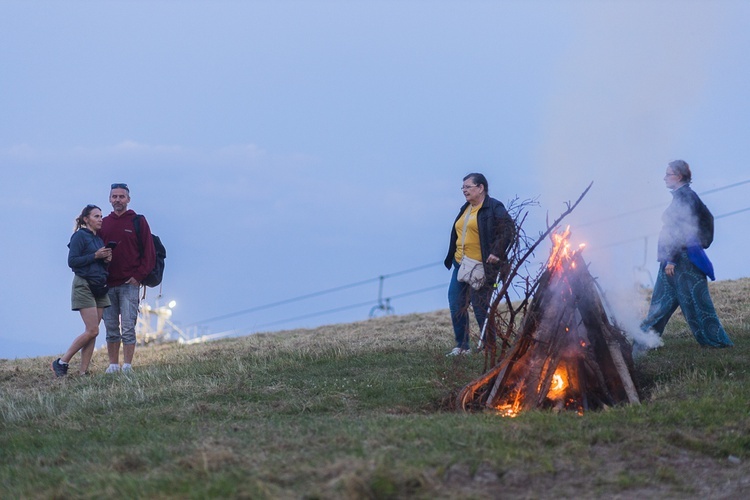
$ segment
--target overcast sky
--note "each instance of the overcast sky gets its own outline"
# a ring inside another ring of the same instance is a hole
[[[61,354],[83,329],[79,314],[69,310],[72,274],[65,261],[74,218],[85,204],[96,203],[109,213],[108,184],[125,181],[131,188],[131,208],[144,214],[169,251],[161,303],[176,299],[173,319],[182,326],[199,326],[203,333],[265,331],[366,319],[378,296],[378,276],[426,267],[384,280],[384,293],[398,314],[447,308],[448,271],[436,264],[444,259],[451,224],[463,200],[459,190],[463,175],[476,170],[488,176],[491,195],[501,200],[539,198],[525,229],[532,234],[542,229],[547,212],[553,219],[593,181],[592,190],[569,220],[574,240],[587,242],[586,258],[606,288],[648,282],[656,275],[655,248],[661,213],[671,198],[662,181],[667,162],[682,158],[692,165],[696,192],[718,191],[702,196],[717,218],[715,243],[708,251],[720,280],[750,276],[747,256],[750,194],[750,180],[747,158],[750,145],[750,65],[750,3],[685,1],[487,2],[459,1],[340,2],[336,1],[198,2],[185,1],[47,2],[5,0],[0,5],[0,211],[3,286],[0,290],[0,358]],[[261,306],[365,281],[340,291],[272,307]],[[148,299],[153,304],[158,291],[149,288]]]

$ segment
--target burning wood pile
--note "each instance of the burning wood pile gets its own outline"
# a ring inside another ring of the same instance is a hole
[[[537,289],[522,322],[517,339],[506,355],[484,375],[466,386],[459,394],[458,403],[463,410],[495,409],[505,416],[514,416],[525,409],[546,408],[584,412],[623,403],[639,404],[639,398],[632,379],[633,367],[630,345],[622,331],[610,322],[594,280],[581,256],[581,250],[571,251],[568,240],[569,230],[553,235],[555,244],[546,268],[539,278]]]

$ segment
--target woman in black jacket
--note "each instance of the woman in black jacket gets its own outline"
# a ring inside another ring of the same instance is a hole
[[[80,374],[86,374],[92,357],[104,309],[111,304],[106,292],[107,265],[111,259],[112,252],[96,234],[102,224],[102,214],[100,208],[94,205],[87,205],[76,220],[76,229],[69,243],[68,264],[75,274],[73,280],[71,299],[72,309],[80,312],[86,330],[75,339],[65,354],[52,362],[52,369],[57,377],[66,376],[70,360],[80,350],[81,358]]]
[[[468,307],[471,302],[480,330],[486,319],[493,288],[501,270],[507,265],[507,253],[512,243],[515,233],[513,221],[502,203],[488,195],[488,181],[482,173],[472,173],[463,178],[462,192],[466,200],[452,226],[448,253],[444,262],[446,268],[453,270],[448,292],[448,296],[456,346],[447,356],[470,354],[469,337],[469,322]],[[459,271],[463,262],[465,270],[470,262],[474,262],[474,271],[462,281]],[[476,279],[477,274],[484,275],[483,279]]]

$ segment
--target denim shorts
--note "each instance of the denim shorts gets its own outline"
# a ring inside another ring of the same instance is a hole
[[[107,332],[106,339],[108,343],[118,343],[122,342],[124,345],[135,344],[137,340],[135,330],[137,323],[140,299],[139,295],[140,287],[136,286],[125,284],[109,288],[109,296],[112,306],[104,310],[103,318]]]
[[[88,285],[88,282],[83,278],[75,274],[72,285],[71,300],[71,306],[73,311],[89,308],[105,308],[110,306],[111,304],[109,297],[105,295],[104,297],[99,298],[95,298]]]

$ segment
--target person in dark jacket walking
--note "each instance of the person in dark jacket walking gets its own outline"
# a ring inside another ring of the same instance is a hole
[[[452,226],[448,253],[444,262],[447,269],[453,269],[448,292],[449,304],[456,346],[447,356],[470,354],[469,335],[469,320],[468,307],[471,302],[480,330],[486,319],[493,288],[498,277],[502,278],[500,271],[509,263],[507,254],[515,236],[514,222],[501,202],[489,196],[487,179],[482,173],[471,173],[464,177],[461,189],[466,200]],[[463,262],[465,270],[468,263],[476,261],[476,265],[468,280],[459,271]],[[485,278],[478,280],[474,277],[477,273]]]
[[[111,184],[110,200],[113,210],[103,221],[101,233],[104,240],[117,242],[109,269],[108,286],[112,306],[105,311],[104,320],[107,333],[107,345],[109,365],[105,373],[124,372],[131,372],[136,342],[136,328],[140,299],[139,292],[141,283],[154,267],[156,256],[150,228],[146,218],[129,209],[130,197],[129,187],[123,183]],[[119,364],[119,353],[121,343],[123,347],[123,364],[121,368]],[[135,216],[139,217],[140,232],[135,229]]]
[[[661,336],[671,316],[679,305],[696,340],[701,346],[719,348],[733,346],[717,315],[708,290],[707,275],[714,279],[713,267],[703,251],[703,247],[707,247],[713,238],[713,217],[697,195],[690,187],[692,175],[689,165],[681,159],[668,164],[664,179],[666,187],[672,191],[673,200],[662,216],[663,226],[659,236],[657,251],[657,258],[660,264],[648,314],[641,324],[641,331],[653,330]],[[648,348],[635,342],[633,354],[639,355]]]
[[[81,352],[80,374],[86,374],[94,351],[96,338],[99,333],[99,325],[102,319],[104,309],[111,304],[106,293],[107,266],[112,256],[111,249],[105,247],[103,242],[97,234],[102,224],[102,213],[99,207],[92,205],[87,205],[76,220],[76,229],[69,242],[68,264],[74,273],[71,298],[72,310],[79,311],[85,326],[85,331],[75,339],[65,354],[52,362],[52,369],[57,377],[66,376],[70,361],[77,352]]]

